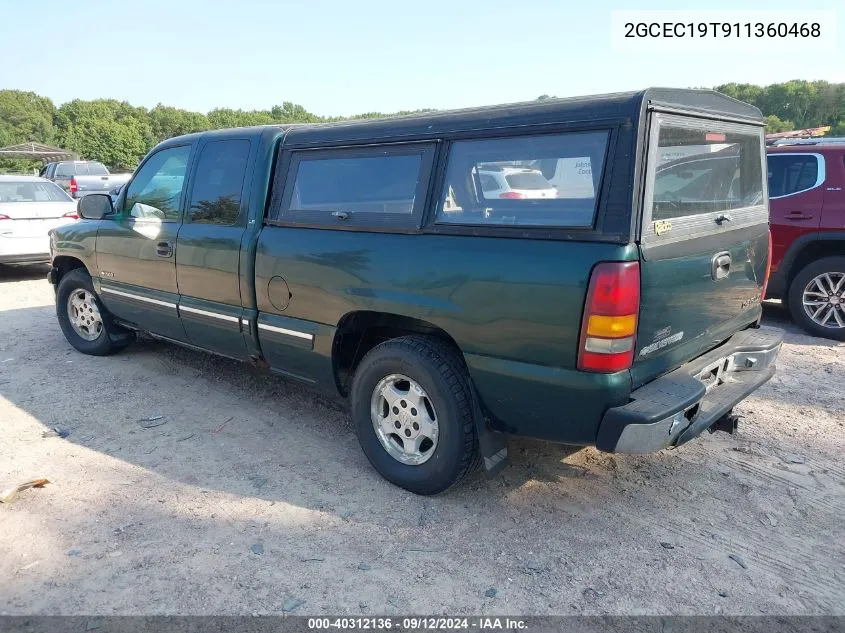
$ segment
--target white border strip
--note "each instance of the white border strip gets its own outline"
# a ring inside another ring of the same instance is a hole
[[[107,293],[113,294],[140,301],[176,309],[176,304],[146,297],[113,289],[101,284],[101,291]]]
[[[200,315],[238,323],[240,318],[232,316],[208,311],[207,311],[179,304],[179,312],[183,311]]]
[[[301,332],[259,323],[258,326],[261,329],[267,330],[273,332],[287,335],[308,340],[313,341],[313,335],[309,333],[305,333]]]

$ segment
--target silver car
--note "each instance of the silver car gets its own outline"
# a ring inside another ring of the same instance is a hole
[[[48,230],[77,219],[76,202],[68,194],[55,184],[41,177],[0,175],[0,264],[11,263],[44,262],[49,261],[49,243]]]

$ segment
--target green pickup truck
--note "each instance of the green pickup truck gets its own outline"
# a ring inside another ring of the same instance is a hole
[[[157,145],[146,157],[114,203],[105,195],[88,195],[79,202],[81,220],[52,230],[50,280],[56,287],[58,322],[71,345],[85,354],[106,355],[129,345],[137,331],[246,362],[348,397],[360,444],[371,463],[388,480],[420,495],[442,492],[479,464],[494,474],[506,463],[508,436],[520,435],[620,452],[649,452],[680,445],[706,430],[735,430],[731,408],[772,376],[782,338],[759,327],[770,252],[763,123],[758,109],[710,91],[653,89],[643,91],[537,102],[379,120],[219,130],[174,138]]]

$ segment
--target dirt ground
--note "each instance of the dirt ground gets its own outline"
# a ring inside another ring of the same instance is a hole
[[[44,267],[0,268],[0,489],[42,475],[53,483],[23,493],[10,505],[0,505],[0,614],[402,614],[845,614],[845,345],[803,335],[777,306],[767,306],[766,324],[787,330],[776,378],[738,408],[743,418],[738,435],[710,434],[677,450],[646,456],[625,456],[526,440],[511,441],[511,462],[503,475],[489,481],[480,473],[442,496],[421,499],[385,482],[373,470],[358,447],[344,407],[304,387],[233,362],[147,339],[108,359],[75,353],[59,331]]]

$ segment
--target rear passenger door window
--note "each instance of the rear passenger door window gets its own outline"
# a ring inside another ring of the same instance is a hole
[[[279,171],[286,174],[284,189],[279,203],[273,205],[271,219],[302,224],[365,228],[419,228],[433,157],[433,144],[398,145],[336,150],[313,150],[292,152],[287,162],[288,166]]]
[[[479,225],[499,225],[586,228],[593,226],[609,138],[609,131],[596,131],[459,141],[452,142],[449,152],[446,179],[438,206],[436,221],[440,224]]]
[[[189,221],[193,223],[224,225],[233,225],[238,222],[243,188],[250,148],[250,142],[246,140],[225,140],[209,142],[203,148],[198,161],[188,212]]]
[[[767,156],[769,195],[771,199],[791,195],[812,189],[824,183],[824,161],[822,156],[817,154],[780,154],[774,153]]]

